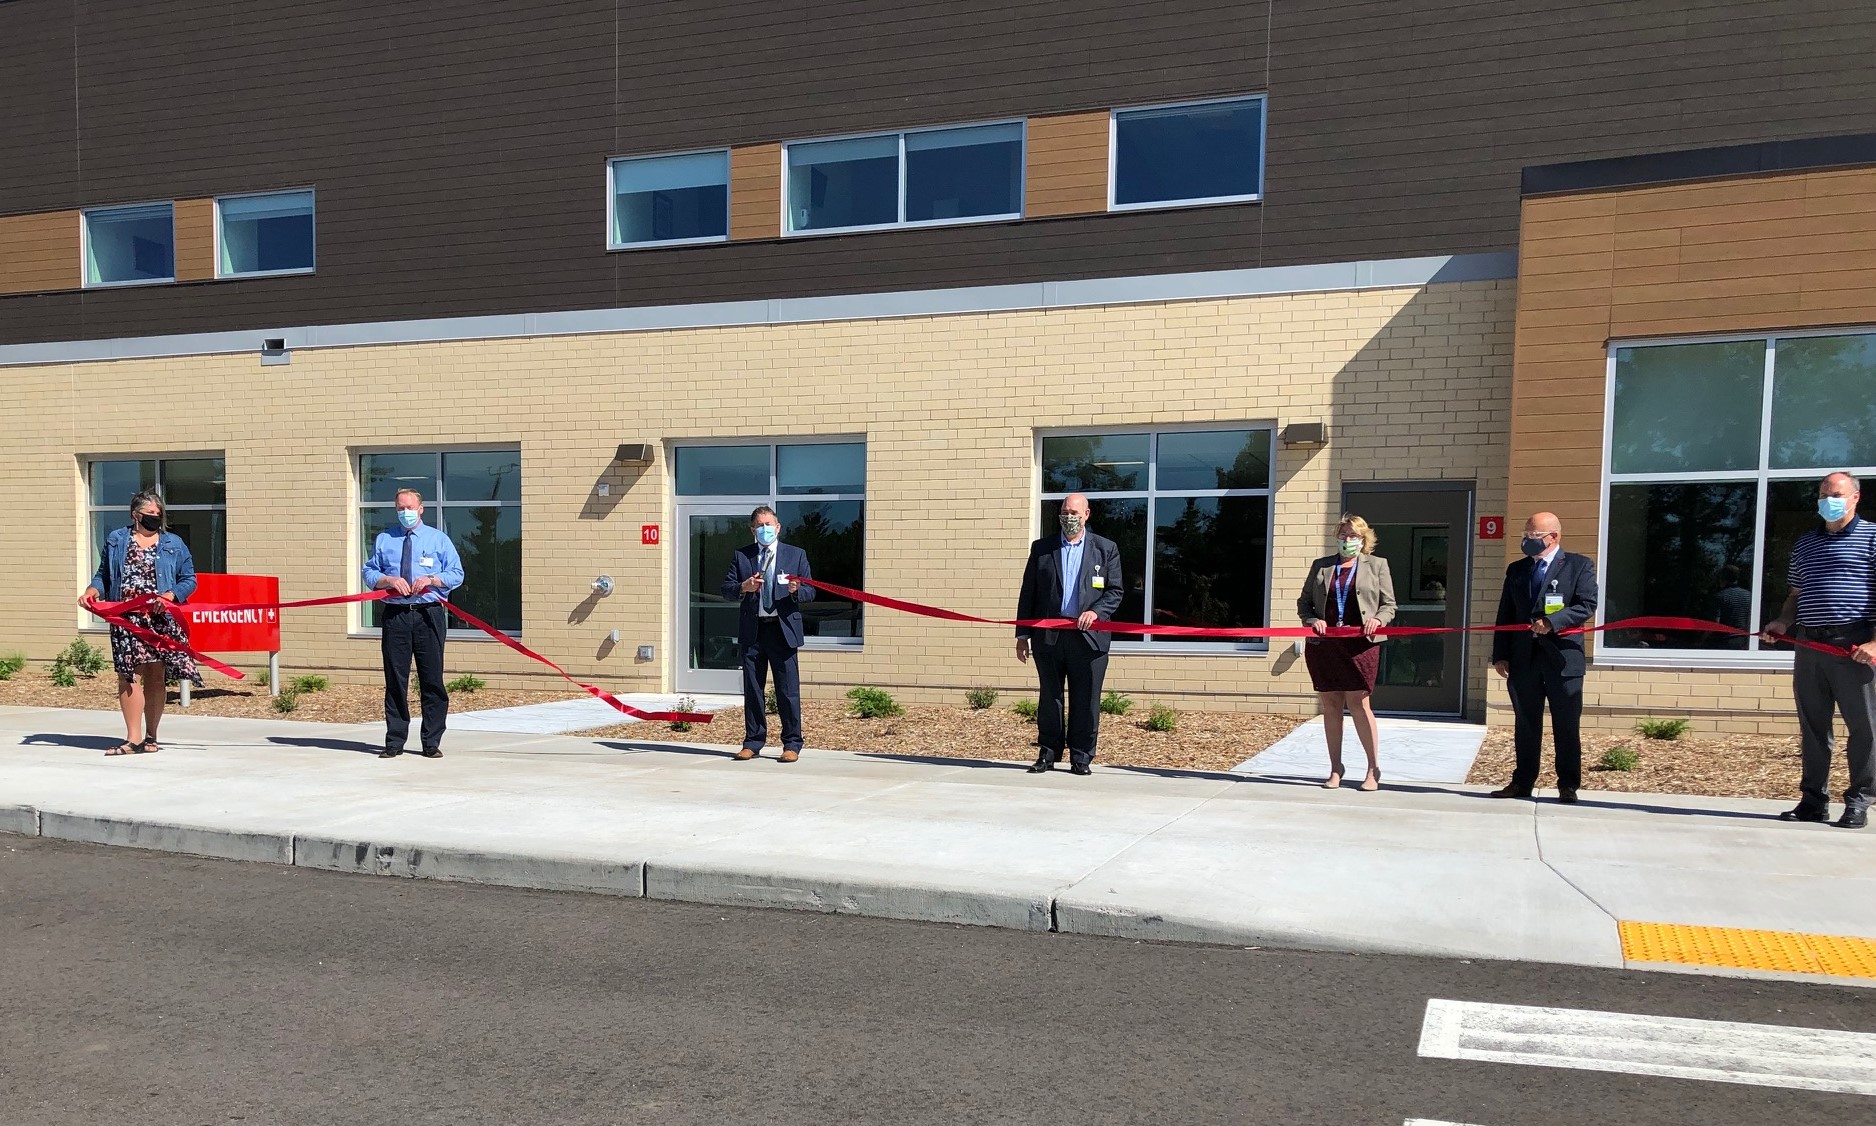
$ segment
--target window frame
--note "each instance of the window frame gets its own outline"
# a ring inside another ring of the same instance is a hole
[[[733,214],[733,153],[730,147],[720,146],[668,152],[614,155],[605,159],[605,238],[607,251],[657,249],[717,244],[730,241],[730,225]],[[614,237],[617,227],[615,166],[617,162],[720,154],[725,158],[725,186],[724,235],[678,239],[630,242],[617,242]]]
[[[780,158],[781,194],[781,234],[784,239],[869,232],[1019,222],[1026,217],[1028,117],[1014,117],[907,128],[801,138],[782,143]],[[909,135],[993,126],[1014,124],[1019,130],[1019,153],[1016,189],[1017,211],[993,215],[910,221],[905,219],[907,182],[906,139]],[[892,136],[897,142],[897,220],[892,222],[799,230],[792,229],[791,183],[789,153],[794,146],[829,142],[872,139]]]
[[[112,453],[84,455],[81,459],[83,472],[80,485],[82,492],[82,534],[87,544],[87,551],[80,556],[82,583],[91,577],[97,564],[100,544],[91,542],[97,512],[122,512],[128,525],[128,497],[114,505],[97,505],[92,499],[92,475],[95,466],[104,463],[154,461],[157,466],[156,488],[164,492],[163,467],[165,462],[221,459],[223,463],[223,500],[221,504],[170,504],[165,496],[165,511],[182,512],[221,512],[226,536],[229,507],[227,493],[228,456],[225,450],[169,451],[159,453]],[[87,632],[108,632],[109,625],[82,608],[79,612],[79,630]]]
[[[317,219],[318,209],[316,188],[309,185],[260,191],[222,194],[213,197],[213,236],[214,276],[216,280],[241,280],[308,275],[317,272]],[[312,265],[288,269],[244,272],[224,272],[222,268],[224,238],[222,205],[225,200],[249,199],[303,193],[312,197],[312,207],[309,217],[312,222]]]
[[[1107,210],[1113,213],[1209,206],[1263,201],[1265,197],[1265,180],[1267,172],[1269,99],[1268,92],[1112,108],[1109,112],[1107,186]],[[1258,136],[1258,173],[1256,189],[1253,193],[1122,204],[1116,201],[1118,178],[1118,121],[1122,114],[1145,111],[1190,108],[1250,101],[1261,103]]]
[[[395,510],[395,498],[388,502],[365,502],[361,485],[362,460],[365,456],[427,454],[435,457],[438,494],[443,490],[442,459],[445,454],[514,451],[526,477],[523,445],[519,441],[511,443],[450,443],[431,445],[393,445],[354,447],[349,450],[351,534],[359,537],[354,543],[342,589],[359,589],[359,568],[371,545],[365,539],[359,516],[366,509]],[[524,564],[526,556],[525,498],[515,502],[492,501],[448,502],[440,496],[425,496],[423,503],[426,511],[444,507],[514,507],[523,511],[522,543]],[[347,638],[376,638],[382,637],[382,628],[365,625],[365,603],[350,605],[347,620]],[[453,615],[446,629],[446,639],[452,643],[459,640],[494,643],[495,639],[472,627],[456,629]],[[512,638],[521,638],[524,634],[528,598],[525,581],[521,587],[521,628],[498,631]],[[426,520],[433,528],[438,526],[435,521]]]
[[[79,270],[82,289],[108,289],[177,284],[176,261],[177,244],[175,211],[176,201],[158,199],[135,202],[83,207],[79,212],[80,236],[80,257]],[[111,282],[90,280],[91,219],[97,214],[156,206],[169,207],[171,250],[171,275],[167,278],[136,279]]]
[[[724,506],[752,502],[776,508],[779,503],[809,501],[859,501],[864,521],[869,499],[865,493],[779,493],[779,449],[784,446],[851,444],[861,445],[865,451],[868,477],[872,477],[871,449],[868,437],[862,433],[779,437],[764,436],[720,437],[673,439],[668,441],[669,477],[674,514],[685,505]],[[681,448],[705,448],[731,446],[767,446],[769,451],[768,499],[756,494],[682,494],[677,492],[677,451]],[[857,637],[828,637],[817,635],[804,637],[802,648],[809,650],[848,651],[863,650],[865,641],[863,611],[861,635]],[[863,540],[862,559],[867,560],[868,552]],[[680,575],[676,581],[680,588],[685,579]],[[681,568],[685,562],[679,558],[674,564]],[[689,659],[680,655],[674,658],[680,661]]]
[[[1796,480],[1815,482],[1828,472],[1843,471],[1876,481],[1876,466],[1835,466],[1827,468],[1776,469],[1769,466],[1778,344],[1782,340],[1848,336],[1876,336],[1876,325],[1854,325],[1828,328],[1651,338],[1611,339],[1606,346],[1600,483],[1598,500],[1597,569],[1599,590],[1606,592],[1609,586],[1609,525],[1613,488],[1620,485],[1750,483],[1756,487],[1753,556],[1752,621],[1763,621],[1767,504],[1772,483]],[[1617,355],[1623,349],[1764,341],[1765,345],[1758,457],[1753,469],[1619,474],[1612,471]],[[1594,650],[1594,663],[1615,668],[1789,670],[1793,663],[1793,652],[1762,649],[1755,633],[1745,651],[1681,648],[1642,649],[1608,646],[1599,635]],[[1600,598],[1593,624],[1601,628],[1609,622],[1607,597]]]
[[[1139,499],[1147,502],[1144,607],[1150,625],[1154,605],[1157,532],[1154,503],[1163,497],[1202,497],[1261,496],[1267,498],[1265,567],[1267,578],[1263,595],[1264,626],[1270,626],[1274,577],[1277,459],[1280,449],[1274,420],[1246,420],[1226,423],[1159,424],[1146,423],[1040,428],[1033,434],[1032,500],[1029,519],[1038,522],[1041,504],[1068,497],[1071,491],[1047,491],[1042,488],[1043,471],[1042,444],[1046,438],[1147,433],[1147,488],[1110,492],[1082,492],[1091,499]],[[1261,489],[1158,489],[1159,438],[1165,434],[1222,433],[1263,430],[1270,435],[1270,483]],[[1110,645],[1115,652],[1180,656],[1269,657],[1274,650],[1269,639],[1244,639],[1220,643],[1169,639],[1126,639],[1116,636]],[[1035,523],[1031,540],[1040,539],[1046,531]],[[1101,535],[1099,527],[1090,528]]]

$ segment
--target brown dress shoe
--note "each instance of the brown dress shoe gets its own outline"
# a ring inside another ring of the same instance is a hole
[[[779,762],[784,763],[791,763],[796,762],[799,758],[800,752],[796,750],[785,750],[779,757]]]
[[[756,749],[742,748],[733,756],[735,761],[747,761],[758,757],[759,753]]]
[[[1491,792],[1489,797],[1504,799],[1526,799],[1532,797],[1532,788],[1517,786],[1513,784],[1509,784],[1502,788]]]

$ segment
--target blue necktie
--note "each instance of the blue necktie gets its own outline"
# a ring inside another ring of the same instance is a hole
[[[1548,562],[1539,558],[1535,562],[1531,592],[1531,600],[1534,607],[1538,605],[1547,571]]]
[[[770,573],[771,548],[764,548],[761,557],[761,569],[763,580],[761,587],[760,606],[763,613],[773,613],[773,586]]]
[[[407,581],[413,580],[413,557],[414,535],[407,532],[404,537],[399,571],[400,577]]]

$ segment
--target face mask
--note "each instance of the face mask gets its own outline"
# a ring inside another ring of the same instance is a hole
[[[1848,506],[1846,498],[1833,496],[1819,498],[1817,507],[1820,515],[1826,522],[1835,522],[1843,519],[1848,513]]]
[[[142,529],[149,532],[156,532],[161,530],[164,521],[160,514],[140,514],[137,518],[139,524]]]
[[[766,547],[774,545],[778,539],[778,528],[772,524],[763,524],[756,529],[756,539],[759,544]]]
[[[1339,544],[1340,557],[1347,558],[1352,557],[1359,552],[1363,544],[1363,540],[1359,538],[1342,539]]]
[[[1064,536],[1072,539],[1080,535],[1085,525],[1084,517],[1078,514],[1063,512],[1058,517],[1059,526]]]
[[[1535,557],[1542,554],[1547,549],[1547,545],[1543,537],[1532,537],[1526,536],[1521,541],[1521,550],[1526,556]]]
[[[404,528],[409,529],[416,527],[421,521],[421,515],[417,510],[402,509],[397,512],[398,521]]]

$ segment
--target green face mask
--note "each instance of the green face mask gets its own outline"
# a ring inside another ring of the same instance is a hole
[[[1339,544],[1339,551],[1342,558],[1349,558],[1355,556],[1360,550],[1363,544],[1363,540],[1359,538],[1342,539]]]

